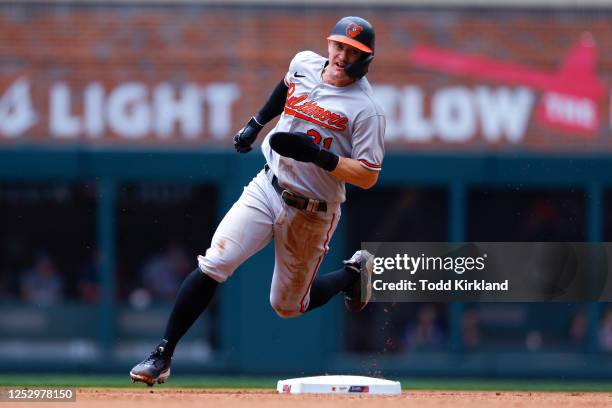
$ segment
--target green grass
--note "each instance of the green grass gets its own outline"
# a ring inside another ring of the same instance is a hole
[[[612,392],[612,383],[603,381],[580,381],[558,380],[516,380],[512,379],[508,380],[500,379],[424,379],[406,378],[401,380],[403,390],[416,389],[441,390],[464,390],[469,391],[473,390],[488,391],[542,391],[577,392]]]
[[[54,386],[77,387],[117,387],[121,388],[134,387],[144,387],[142,383],[133,384],[128,375],[97,375],[93,374],[83,375],[63,374],[51,375],[47,374],[35,375],[28,375],[18,374],[16,375],[0,374],[0,386]],[[163,387],[176,388],[275,388],[277,379],[258,377],[200,376],[187,376],[173,375],[167,383],[163,384]]]
[[[401,378],[402,387],[405,391],[414,390],[467,390],[500,391],[555,391],[578,392],[612,392],[612,383],[603,381],[527,380],[479,379],[439,379]],[[0,374],[0,386],[11,387],[28,387],[45,386],[70,387],[94,387],[143,388],[144,384],[133,384],[126,375],[93,375],[59,374],[55,375],[47,374]],[[173,375],[168,382],[161,387],[168,388],[250,388],[275,389],[278,378],[267,377],[189,376]]]

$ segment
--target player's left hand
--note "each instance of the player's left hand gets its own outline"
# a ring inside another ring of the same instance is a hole
[[[277,132],[270,137],[270,145],[274,151],[283,156],[288,157],[301,162],[312,162],[320,150],[320,147],[314,143],[313,139],[307,134],[300,132]]]
[[[332,172],[336,167],[339,160],[338,156],[322,148],[313,141],[312,137],[303,132],[278,132],[270,136],[270,145],[274,151],[283,156],[288,157],[301,162],[311,162],[324,169]]]

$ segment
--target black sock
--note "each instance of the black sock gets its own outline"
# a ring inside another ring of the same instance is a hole
[[[207,275],[197,268],[186,277],[179,289],[172,311],[168,320],[164,336],[164,339],[168,341],[165,352],[172,356],[176,345],[205,309],[214,295],[218,282]]]
[[[322,275],[317,275],[313,282],[310,293],[310,301],[307,312],[326,304],[331,298],[341,291],[347,288],[354,283],[360,278],[360,274],[349,268],[346,267],[339,270]]]

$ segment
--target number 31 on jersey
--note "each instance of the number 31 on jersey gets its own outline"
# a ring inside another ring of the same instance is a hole
[[[323,139],[320,133],[317,131],[313,129],[308,129],[307,133],[313,140],[317,145],[321,145],[321,142],[323,142],[322,147],[327,150],[329,150],[333,141],[333,137],[328,137]]]

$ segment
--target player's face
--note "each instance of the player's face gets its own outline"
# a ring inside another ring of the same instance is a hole
[[[360,59],[362,52],[356,48],[346,44],[328,39],[329,65],[328,65],[330,77],[337,81],[345,82],[353,80],[344,72],[346,65],[353,63]]]

